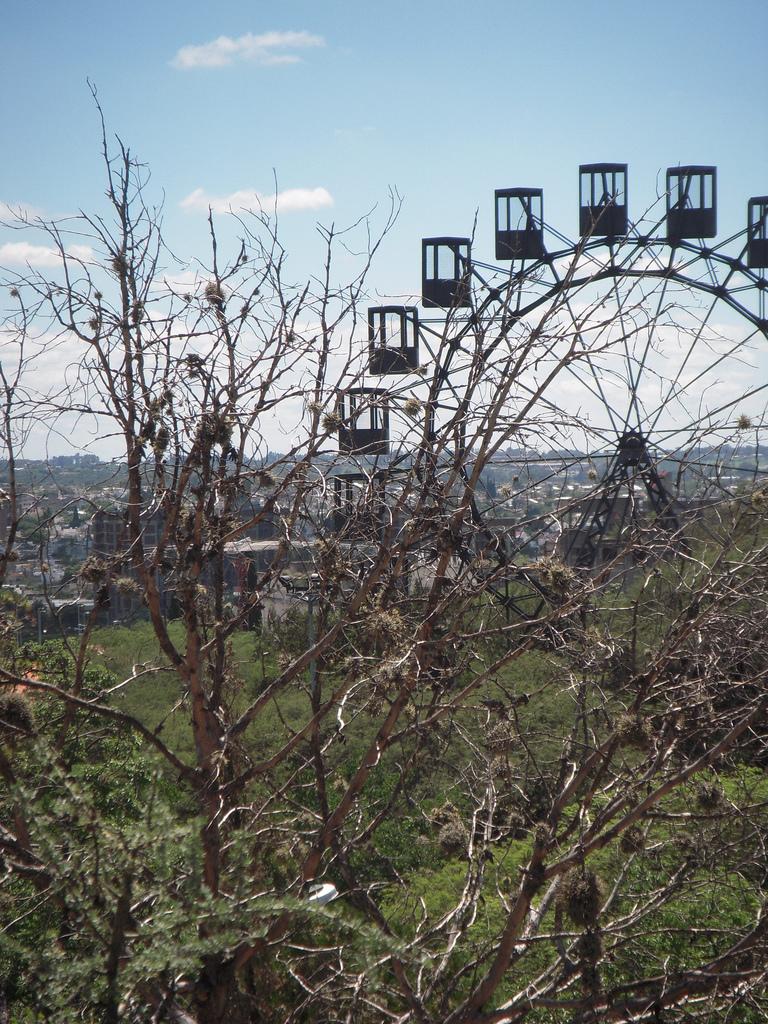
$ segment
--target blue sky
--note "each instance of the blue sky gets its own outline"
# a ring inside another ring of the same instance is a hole
[[[315,220],[348,222],[385,199],[390,185],[405,196],[403,213],[379,260],[373,280],[382,291],[397,291],[418,280],[420,236],[470,233],[475,209],[479,211],[479,244],[489,255],[493,188],[538,184],[545,188],[545,220],[574,236],[578,163],[608,159],[629,163],[631,213],[654,199],[659,171],[677,163],[712,163],[718,166],[722,232],[741,228],[748,196],[768,193],[768,62],[765,57],[767,0],[694,0],[629,2],[596,0],[480,0],[473,6],[457,0],[391,0],[387,3],[232,0],[135,0],[130,5],[98,0],[27,0],[3,5],[0,77],[0,200],[27,204],[51,214],[98,206],[102,192],[97,120],[85,78],[96,83],[108,123],[152,169],[154,189],[165,191],[165,229],[177,252],[204,256],[203,205],[244,191],[273,192],[273,175],[304,209],[284,210],[283,223],[289,248],[311,268]],[[0,228],[0,247],[12,237]]]
[[[320,271],[321,248],[316,222],[348,224],[378,205],[381,221],[391,187],[404,197],[402,213],[375,262],[369,281],[371,300],[420,291],[420,238],[435,235],[469,235],[477,212],[476,258],[492,260],[493,189],[523,185],[544,187],[544,220],[572,238],[577,234],[577,173],[580,162],[628,162],[630,216],[636,218],[663,192],[665,168],[680,164],[718,165],[720,239],[743,229],[748,197],[768,194],[768,64],[765,54],[768,0],[644,0],[476,0],[390,0],[385,4],[345,0],[217,0],[134,0],[130,5],[98,0],[26,0],[2,5],[0,77],[0,222],[4,203],[24,205],[49,216],[104,209],[99,122],[86,80],[96,85],[107,123],[152,170],[149,199],[164,199],[164,237],[181,260],[208,263],[206,208],[244,207],[252,196],[280,194],[281,231],[294,281]],[[20,244],[19,236],[0,224],[0,268],[50,262],[50,251]],[[62,427],[44,442],[56,451],[70,442]],[[342,262],[336,280],[345,279],[351,259]],[[60,364],[48,359],[56,383],[61,376]]]

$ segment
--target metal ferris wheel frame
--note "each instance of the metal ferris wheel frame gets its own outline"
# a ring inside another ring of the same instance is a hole
[[[579,167],[579,240],[571,240],[543,221],[543,191],[539,188],[498,189],[495,194],[495,256],[510,263],[508,269],[473,258],[471,238],[443,236],[422,239],[422,306],[453,326],[452,341],[433,379],[433,405],[439,405],[442,394],[453,390],[458,414],[462,400],[451,380],[456,355],[478,323],[492,319],[495,330],[483,349],[483,360],[491,358],[518,324],[547,303],[560,299],[569,311],[570,296],[604,283],[616,291],[634,281],[659,283],[656,308],[648,320],[652,327],[639,358],[627,350],[629,403],[624,413],[612,407],[588,350],[584,363],[593,377],[588,387],[608,412],[613,440],[604,472],[561,555],[572,566],[592,570],[603,558],[603,541],[616,513],[622,490],[641,489],[655,518],[655,528],[680,550],[686,547],[676,501],[665,485],[653,449],[653,433],[667,404],[684,389],[683,375],[717,307],[728,306],[751,331],[746,340],[768,338],[768,195],[748,200],[746,227],[715,246],[717,223],[717,168],[697,165],[667,169],[664,214],[646,230],[628,218],[627,164],[590,164]],[[653,331],[670,287],[687,289],[708,301],[675,374],[667,382],[667,397],[650,416],[641,413],[638,398],[640,380],[653,347]],[[438,334],[415,306],[372,306],[368,313],[369,373],[378,377],[411,375],[419,366],[420,350],[430,332]],[[340,449],[349,455],[386,454],[389,443],[389,388],[357,389],[339,397]],[[483,515],[473,497],[472,520],[483,531]],[[405,461],[402,455],[388,462],[390,473]],[[768,381],[754,386],[752,396],[768,388]],[[358,409],[371,420],[358,427]],[[559,243],[553,250],[546,247],[547,234]],[[633,501],[629,519],[636,525],[636,505]],[[358,399],[364,391],[369,403],[363,408]],[[340,475],[347,487],[355,474]],[[725,356],[714,358],[709,370]],[[727,251],[736,242],[737,253]]]

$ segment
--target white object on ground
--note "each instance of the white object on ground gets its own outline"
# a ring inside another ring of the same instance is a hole
[[[338,891],[334,885],[330,883],[320,883],[312,886],[309,892],[308,901],[320,906],[328,903],[336,899],[339,895]]]

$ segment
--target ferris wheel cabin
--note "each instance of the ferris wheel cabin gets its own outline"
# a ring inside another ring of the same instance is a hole
[[[361,387],[347,390],[338,396],[337,411],[342,421],[338,431],[338,442],[340,451],[350,454],[371,455],[386,455],[389,451],[389,408],[386,390]]]
[[[611,238],[625,236],[628,228],[627,186],[627,164],[607,163],[586,164],[579,167],[579,229],[582,237],[589,236]]]
[[[667,206],[667,240],[673,244],[684,239],[696,239],[713,238],[716,234],[716,168],[711,166],[689,166],[668,169],[666,174]]]
[[[541,259],[544,254],[543,229],[543,190],[539,188],[511,188],[495,190],[495,225],[496,259]]]
[[[748,266],[753,269],[768,269],[768,196],[750,198],[748,205],[748,250],[747,254]]]
[[[355,527],[355,531],[367,536],[374,535],[383,525],[386,500],[386,494],[383,476],[379,474],[368,475],[360,473],[342,473],[333,477],[333,507],[331,519],[332,528],[337,532]]]
[[[372,307],[368,309],[369,369],[372,374],[402,374],[418,368],[419,351],[418,342],[419,331],[417,307],[393,306]]]
[[[471,263],[470,239],[455,237],[440,237],[422,239],[422,302],[425,307],[454,308],[470,306],[470,285]]]

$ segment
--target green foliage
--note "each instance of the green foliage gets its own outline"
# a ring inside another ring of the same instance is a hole
[[[319,910],[290,897],[319,820],[309,742],[305,741],[273,775],[255,783],[249,796],[267,800],[288,780],[302,797],[303,811],[277,809],[270,827],[254,835],[246,818],[229,829],[221,896],[212,896],[203,876],[200,805],[136,735],[85,709],[78,710],[62,735],[66,707],[56,698],[38,694],[28,699],[34,734],[14,746],[6,739],[18,781],[3,795],[2,816],[11,817],[15,803],[32,810],[34,847],[46,874],[44,897],[31,879],[15,877],[0,899],[0,918],[5,928],[0,965],[20,1018],[95,1022],[117,998],[129,1019],[142,1020],[141,995],[149,978],[195,977],[203,961],[261,937],[280,914],[291,917],[286,942],[296,936],[311,971],[316,950],[344,941],[346,962],[379,983],[387,980],[376,965],[395,950],[407,961],[410,953],[366,925],[350,899]],[[404,941],[435,927],[425,951],[438,953],[444,938],[438,923],[455,910],[479,866],[467,860],[471,807],[460,774],[477,748],[498,791],[489,861],[483,863],[478,910],[450,955],[450,975],[436,989],[430,1005],[437,1018],[472,988],[471,964],[491,957],[533,846],[558,857],[557,835],[545,821],[563,738],[584,720],[598,737],[616,731],[621,764],[634,765],[652,750],[659,724],[654,713],[627,713],[625,700],[604,696],[593,675],[614,652],[608,630],[574,640],[578,673],[565,652],[530,651],[484,683],[454,715],[450,747],[436,730],[423,737],[417,726],[444,684],[415,694],[403,719],[415,729],[382,755],[356,802],[361,822],[382,817],[370,841],[352,852],[349,862],[359,884],[373,886],[392,931]],[[581,965],[572,982],[594,992],[599,984],[618,985],[667,961],[675,970],[713,955],[755,919],[763,878],[709,852],[727,842],[735,852],[766,826],[760,809],[768,799],[768,781],[759,766],[702,773],[665,799],[656,818],[643,820],[564,877],[542,923],[543,934],[559,930],[554,917],[560,913],[571,958]],[[100,631],[95,639],[97,660],[85,673],[82,693],[131,712],[191,757],[188,707],[177,676],[163,661],[147,624]],[[280,651],[296,656],[306,648],[306,618],[296,615],[278,635],[236,634],[229,649],[232,708],[242,707],[278,673]],[[327,745],[324,756],[330,807],[337,805],[381,721],[362,706],[353,715],[346,709],[345,742]],[[246,757],[266,755],[305,722],[310,700],[302,678],[270,704],[247,739]],[[638,899],[679,875],[679,884],[642,921],[641,936],[614,947],[609,933],[598,936],[600,902],[617,885],[612,915],[630,914]],[[15,653],[15,670],[36,670],[62,689],[70,687],[74,662],[62,644],[28,645]],[[527,950],[492,998],[494,1007],[559,959],[560,949],[546,937]],[[302,997],[277,960],[265,955],[254,965],[250,984],[270,992],[270,1014]],[[122,896],[129,890],[132,908],[116,990],[107,982],[107,951]],[[388,620],[355,632],[355,641],[389,648],[402,625]],[[344,677],[345,668],[325,665],[320,683],[328,689]],[[581,812],[577,799],[565,809],[559,832]],[[597,793],[588,815],[602,814],[611,797]],[[401,765],[413,758],[407,788],[401,786]],[[333,723],[322,724],[321,744],[333,736]],[[173,641],[183,645],[181,624],[171,624]],[[454,686],[468,684],[471,670],[463,668]],[[139,677],[108,695],[119,681],[136,673]]]
[[[341,903],[323,908],[284,893],[296,885],[301,848],[282,831],[254,836],[247,819],[229,832],[221,895],[213,896],[203,874],[202,820],[193,813],[188,793],[169,777],[136,734],[83,707],[68,720],[61,700],[37,691],[32,702],[35,733],[13,751],[14,783],[7,786],[0,803],[2,819],[12,818],[14,805],[24,808],[35,867],[28,878],[14,874],[0,897],[0,976],[18,1021],[97,1022],[122,1005],[120,1019],[144,1021],[148,1010],[143,998],[149,981],[199,975],[202,964],[262,938],[273,921],[288,914],[288,941],[295,932],[303,945],[320,949],[342,938],[347,963],[368,977],[371,987],[387,982],[379,964],[401,948]],[[16,653],[15,670],[30,670],[65,690],[70,687],[73,661],[63,644],[30,645]],[[254,965],[252,984],[265,985],[271,995],[248,996],[261,1014],[271,1002],[279,1019],[301,995],[270,954]],[[101,699],[117,680],[105,667],[97,665],[87,670],[81,695]],[[120,970],[109,977],[110,947],[118,941]]]
[[[22,693],[7,693],[0,695],[0,731],[7,735],[8,741],[12,742],[23,736],[31,734],[34,727],[34,719],[29,700]]]
[[[759,769],[745,768],[717,778],[721,792],[720,805],[730,800],[745,809],[727,828],[716,818],[709,822],[685,815],[702,784],[715,785],[707,776],[665,799],[654,822],[630,831],[633,842],[616,841],[561,877],[555,902],[543,919],[542,934],[557,932],[556,907],[573,929],[571,957],[598,962],[604,986],[621,985],[645,973],[652,974],[660,962],[668,963],[670,972],[683,971],[692,962],[704,962],[715,956],[751,926],[763,902],[762,881],[739,869],[740,850],[753,827],[748,820],[757,815],[766,830],[765,808],[768,797],[768,777]],[[473,868],[461,858],[451,858],[440,866],[411,872],[400,886],[390,885],[382,902],[389,922],[399,935],[413,939],[418,928],[425,932],[457,907]],[[541,823],[532,830],[532,837],[493,845],[493,860],[485,866],[486,879],[480,913],[452,955],[453,972],[458,973],[479,955],[489,956],[506,916],[500,897],[514,898],[534,841],[551,842],[551,830]],[[636,938],[617,944],[596,933],[600,908],[619,878],[618,898],[611,909],[613,918],[632,913],[646,894],[654,893],[676,875],[680,880],[665,900],[649,907]],[[525,986],[560,955],[555,943],[542,940],[520,960],[494,996],[494,1006]],[[761,1017],[745,1007],[732,1018],[740,1024],[757,1024]],[[458,812],[451,804],[432,812],[436,825],[450,819]],[[732,860],[711,852],[730,841]],[[542,1013],[541,1021],[557,1020]],[[461,991],[452,991],[451,998],[457,998]]]

